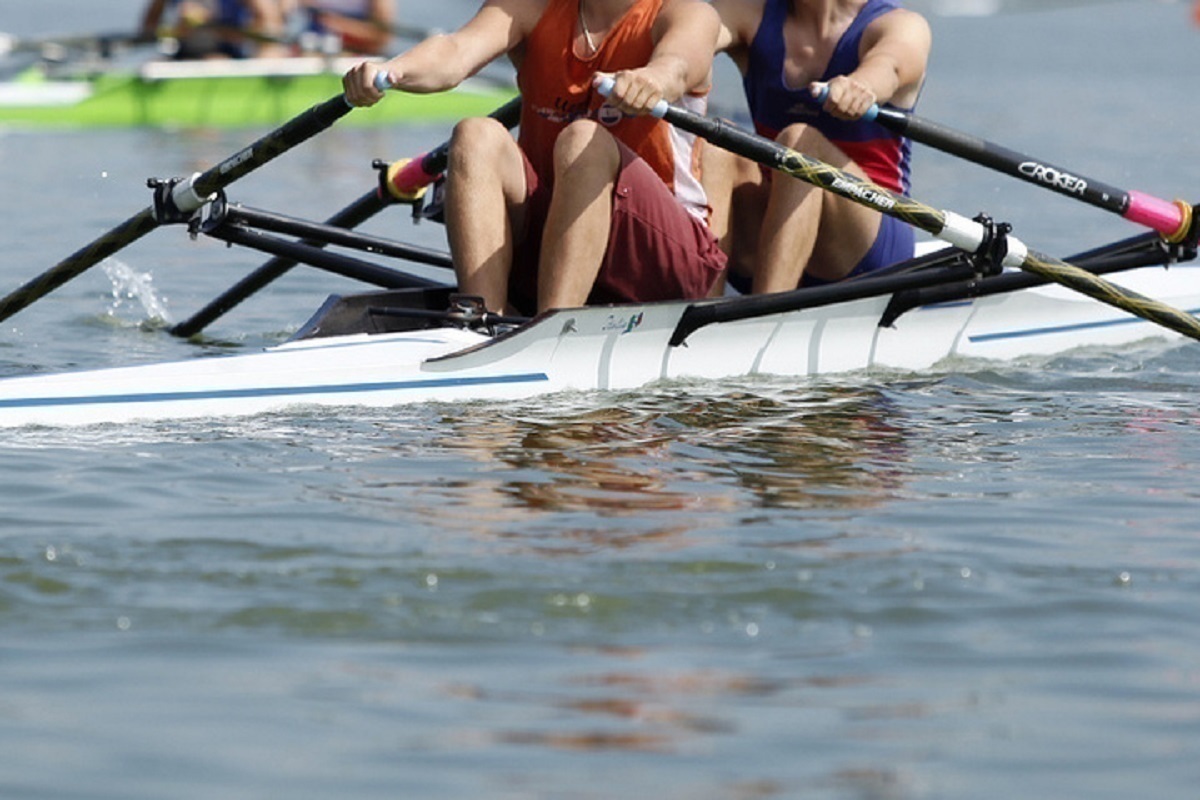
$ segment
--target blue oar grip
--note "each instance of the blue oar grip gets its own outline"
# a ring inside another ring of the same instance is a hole
[[[615,80],[610,76],[604,75],[596,84],[596,88],[599,94],[606,98],[610,96],[615,86]],[[659,100],[650,111],[651,115],[660,119],[664,118],[669,108],[669,103],[665,100]]]
[[[385,92],[392,88],[392,84],[390,74],[386,71],[380,71],[374,78],[374,87],[381,92]]]
[[[818,103],[823,106],[828,97],[829,91],[828,84],[818,84],[817,92],[814,96]],[[865,122],[872,122],[877,118],[879,111],[879,106],[873,103],[870,108],[864,113],[860,119]]]

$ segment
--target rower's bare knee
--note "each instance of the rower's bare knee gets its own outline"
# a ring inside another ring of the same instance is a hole
[[[502,124],[491,118],[468,118],[461,121],[455,126],[450,141],[448,168],[448,175],[463,175],[470,171],[493,168],[507,159],[511,159],[516,149],[512,136]]]
[[[620,153],[615,138],[595,121],[583,119],[572,122],[557,137],[554,147],[554,163],[556,175],[565,175],[568,171],[575,172],[586,170],[600,176],[615,176],[620,166]]]

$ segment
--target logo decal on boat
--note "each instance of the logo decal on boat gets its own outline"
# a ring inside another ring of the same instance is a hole
[[[1018,169],[1021,174],[1052,187],[1071,193],[1080,195],[1084,194],[1087,188],[1087,181],[1055,168],[1031,161],[1020,163]]]
[[[639,327],[643,320],[644,315],[641,311],[628,317],[610,314],[602,327],[602,331],[618,331],[621,335],[629,333]]]

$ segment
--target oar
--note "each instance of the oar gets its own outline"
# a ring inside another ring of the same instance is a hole
[[[188,214],[204,205],[218,191],[327,128],[352,109],[344,95],[337,95],[303,112],[277,129],[203,173],[198,173],[175,184],[163,200],[183,214]],[[0,300],[0,321],[6,319],[91,267],[154,230],[160,223],[160,203],[154,203]]]
[[[380,188],[367,193],[328,219],[325,224],[336,227],[351,229],[364,222],[395,201],[405,202],[415,200],[447,167],[450,142],[446,141],[419,157],[399,160],[390,165]],[[287,257],[275,257],[266,262],[189,318],[169,329],[171,334],[185,338],[193,336],[252,295],[289,271],[297,262]],[[521,103],[519,96],[509,101],[489,115],[510,129],[519,121]],[[305,244],[324,248],[324,241],[305,240]]]
[[[873,105],[862,118],[867,121],[873,120],[899,134],[948,153],[1117,214],[1130,221],[1155,230],[1171,243],[1181,242],[1187,237],[1193,217],[1192,206],[1181,200],[1170,202],[1136,190],[1127,191],[1009,149],[1001,145],[950,128],[908,112]],[[823,100],[824,92],[816,99]]]
[[[904,221],[968,253],[981,253],[990,247],[989,229],[981,223],[948,211],[938,210],[864,180],[770,140],[718,119],[711,119],[660,101],[652,113],[674,125],[744,157],[880,212]],[[1015,236],[1005,236],[1002,266],[1017,267],[1073,289],[1102,302],[1200,341],[1200,321],[1186,312],[1118,286],[1077,267],[1029,248]],[[606,95],[612,90],[612,78],[607,78],[597,87],[601,94]]]

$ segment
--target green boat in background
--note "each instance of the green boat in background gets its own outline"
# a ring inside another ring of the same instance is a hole
[[[78,128],[121,127],[256,127],[277,125],[342,91],[341,77],[358,59],[301,56],[287,58],[196,61],[153,60],[131,67],[59,74],[38,65],[27,68],[12,79],[0,83],[0,127]],[[516,95],[516,88],[502,80],[474,78],[451,92],[422,95],[395,93],[368,113],[350,115],[343,124],[376,126],[406,123],[440,123],[488,113]]]

